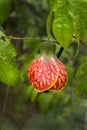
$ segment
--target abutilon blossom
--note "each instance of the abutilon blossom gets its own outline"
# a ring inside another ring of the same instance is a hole
[[[55,44],[53,43],[44,43],[46,42],[42,43],[41,48],[41,56],[35,60],[29,65],[28,72],[28,79],[29,81],[36,90],[38,92],[42,92],[50,89],[51,90],[60,90],[65,87],[67,79],[67,74],[65,66],[62,62],[58,59],[57,58],[54,53],[55,53]]]

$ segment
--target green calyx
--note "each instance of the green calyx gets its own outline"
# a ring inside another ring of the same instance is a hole
[[[55,55],[56,50],[56,46],[55,43],[51,42],[42,42],[40,46],[40,51],[42,56],[47,60],[48,60]]]

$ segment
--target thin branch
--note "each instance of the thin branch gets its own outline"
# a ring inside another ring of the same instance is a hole
[[[43,42],[46,41],[47,43],[48,41],[49,43],[49,41],[50,40],[42,39],[41,39],[37,37],[30,38],[28,37],[25,38],[12,36],[8,36],[4,35],[5,36],[1,36],[0,39],[4,40],[4,42],[6,38],[13,40],[35,40]],[[81,43],[87,46],[87,43],[81,40],[80,41]],[[51,42],[53,42],[59,44],[56,40],[51,40],[53,41],[50,41]],[[74,35],[73,38],[77,40],[77,39]]]
[[[37,38],[38,37],[34,38],[30,38],[28,37],[24,38],[20,37],[8,36],[1,36],[1,39],[5,41],[6,38],[13,40],[35,40],[43,42],[45,41],[48,42],[50,41],[49,40]],[[58,44],[60,44],[55,40],[53,40],[49,42],[53,42],[54,42]]]
[[[40,38],[24,38],[20,37],[8,36],[1,36],[1,39],[5,39],[6,38],[14,40],[40,40]]]

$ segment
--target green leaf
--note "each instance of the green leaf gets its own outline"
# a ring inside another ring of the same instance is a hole
[[[2,24],[7,18],[9,14],[11,7],[11,0],[0,0],[0,24]]]
[[[86,28],[87,16],[87,0],[72,0],[70,1],[69,2],[70,6],[69,7],[69,11],[72,17],[73,21],[74,35],[76,36],[77,40],[78,46],[77,50],[76,55],[77,56],[79,50],[80,44],[80,40],[86,41],[85,40],[85,32]]]
[[[4,61],[0,59],[0,81],[6,84],[11,86],[15,86],[19,84],[20,82],[20,74],[18,70],[14,64],[8,61]]]
[[[72,1],[69,1],[70,5],[70,10],[69,10],[72,16],[73,20],[74,33],[77,39],[78,43],[79,45],[80,43],[80,39],[81,41],[84,37],[84,35],[86,27],[87,12],[87,0],[76,0],[78,1],[74,0],[70,0]]]
[[[10,39],[9,41],[6,37],[5,41],[2,39],[0,39],[0,59],[5,60],[9,60],[9,61],[13,60],[14,57],[15,59],[16,53],[16,52],[12,45],[11,44]],[[5,36],[4,33],[0,31],[0,37]]]
[[[68,12],[68,6],[69,4],[67,0],[63,1],[65,0],[57,0],[56,5],[54,11],[54,15],[53,28],[52,26],[53,30],[53,33],[56,39],[60,44],[62,47],[67,48],[69,45],[71,41],[73,33],[74,33],[73,30],[72,18]]]
[[[0,81],[8,85],[13,86],[18,85],[20,81],[20,74],[16,66],[13,62],[14,59],[16,55],[16,51],[15,50],[11,44],[10,39],[9,41],[6,37],[5,39],[6,40],[0,39]],[[3,32],[0,31],[0,37],[5,36]]]
[[[76,94],[79,95],[87,95],[87,61],[86,63],[81,65],[78,69],[76,75],[76,79],[74,83],[75,84]]]

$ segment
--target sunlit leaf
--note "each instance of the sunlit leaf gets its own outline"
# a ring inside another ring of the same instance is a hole
[[[16,53],[16,52],[12,45],[11,44],[10,39],[9,41],[6,37],[6,39],[2,40],[4,39],[0,39],[0,59],[5,60],[9,60],[9,61],[13,60],[14,57],[15,59]],[[0,37],[5,36],[5,34],[4,33],[0,31]]]
[[[71,41],[73,33],[74,33],[73,30],[72,17],[69,15],[67,7],[68,6],[68,2],[65,0],[66,1],[62,0],[57,0],[54,12],[54,16],[53,27],[52,26],[53,30],[53,33],[56,39],[60,44],[62,47],[67,48],[69,45]]]
[[[7,39],[2,40],[4,39],[0,39],[0,81],[8,85],[13,86],[18,85],[20,81],[20,74],[16,66],[13,62],[14,59],[16,55],[16,51],[15,50],[11,44],[11,42]],[[0,31],[0,37],[4,36],[4,33]]]

